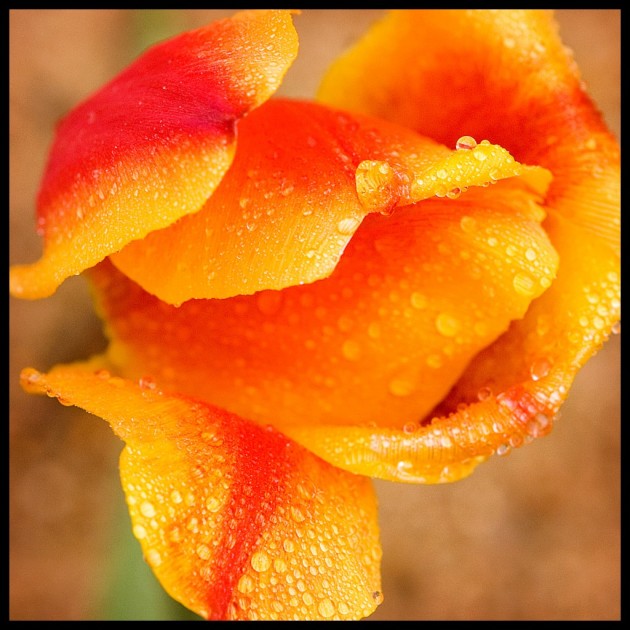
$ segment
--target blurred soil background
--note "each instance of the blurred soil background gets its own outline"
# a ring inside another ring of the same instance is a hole
[[[620,618],[620,336],[616,335],[581,371],[554,431],[544,439],[480,466],[470,478],[452,485],[420,486],[376,482],[380,503],[385,601],[370,620],[612,620]],[[29,365],[45,371],[56,363],[84,358],[105,347],[99,319],[94,315],[82,277],[67,280],[52,298],[34,302],[10,299],[9,548],[10,552],[9,617],[13,620],[159,619],[194,618],[164,596],[141,559],[140,547],[131,536],[116,464],[122,445],[104,421],[46,398],[24,394],[18,383],[20,369]],[[33,262],[41,253],[41,242],[35,232],[34,203],[56,120],[118,72],[152,42],[231,14],[234,10],[10,10],[10,263]],[[620,10],[562,10],[556,12],[564,41],[573,50],[584,79],[614,133],[620,134]],[[382,13],[374,10],[306,10],[294,20],[300,35],[300,53],[279,92],[287,96],[312,97],[325,67]]]

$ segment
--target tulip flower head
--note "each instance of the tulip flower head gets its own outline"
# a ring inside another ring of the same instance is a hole
[[[607,339],[620,319],[620,150],[589,95],[549,11],[496,10],[409,10],[389,12],[328,69],[313,100],[284,98],[275,94],[298,53],[297,11],[252,9],[154,45],[127,68],[69,112],[58,124],[37,198],[37,220],[44,247],[39,261],[11,267],[10,290],[19,299],[45,299],[72,275],[85,274],[109,344],[105,352],[45,371],[24,367],[21,386],[104,418],[124,444],[119,468],[134,532],[153,571],[168,594],[203,618],[218,620],[362,619],[370,615],[383,599],[377,505],[371,479],[420,484],[450,483],[470,475],[480,463],[548,434],[579,370]]]

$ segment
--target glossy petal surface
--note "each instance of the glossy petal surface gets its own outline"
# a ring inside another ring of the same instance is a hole
[[[523,166],[501,147],[484,142],[469,150],[449,149],[400,126],[366,116],[356,115],[308,102],[274,99],[251,113],[239,125],[239,142],[233,165],[201,211],[129,245],[111,259],[118,268],[148,291],[168,303],[179,304],[191,298],[222,298],[314,282],[330,275],[364,217],[373,212],[390,213],[397,207],[521,174],[544,188],[549,180],[544,170]]]
[[[199,210],[219,182],[233,159],[236,122],[272,95],[297,53],[297,37],[289,11],[249,11],[186,33],[151,48],[102,89],[70,112],[59,124],[39,193],[37,209],[39,232],[44,236],[44,256],[36,263],[12,268],[11,290],[14,295],[26,298],[48,297],[66,277],[80,273],[130,242]]]
[[[510,391],[509,400],[520,400],[527,390],[538,402],[523,403],[532,411],[523,417],[534,421],[538,414],[547,431],[552,416],[566,397],[576,372],[603,343],[620,316],[620,187],[619,148],[586,92],[569,51],[562,45],[550,11],[465,11],[395,11],[378,24],[355,47],[333,65],[319,92],[322,101],[404,123],[447,144],[463,133],[486,138],[505,147],[519,160],[544,166],[555,175],[544,204],[548,215],[543,225],[560,257],[558,276],[548,291],[535,301],[524,319],[472,361],[447,399],[434,412],[439,419],[454,413],[446,424],[441,420],[419,437],[429,446],[446,436],[446,444],[456,445],[450,425],[467,434],[475,424],[493,436],[481,450],[506,449],[523,444],[524,436],[505,432],[495,413],[487,410],[492,401],[474,402],[478,397],[498,397]],[[416,440],[395,448],[403,462],[415,458]],[[365,444],[365,458],[372,458],[369,433],[347,444]],[[447,467],[454,450],[431,446]],[[339,443],[330,436],[321,437],[326,449],[339,450]],[[460,413],[455,410],[470,403],[471,407]],[[500,103],[501,116],[494,115]],[[533,423],[532,432],[541,432]]]
[[[380,602],[380,554],[375,497],[369,480],[334,468],[273,429],[260,427],[216,408],[188,398],[163,394],[146,378],[135,384],[95,368],[97,363],[54,368],[48,375],[24,369],[21,380],[27,390],[56,397],[64,404],[74,404],[106,419],[125,444],[119,465],[135,534],[153,571],[170,595],[207,619],[265,619],[269,620],[358,619],[369,615]]]
[[[390,217],[372,213],[356,232],[333,274],[322,282],[222,300],[192,300],[176,308],[157,300],[105,263],[90,272],[99,308],[108,325],[107,332],[112,340],[108,355],[115,368],[133,379],[150,373],[162,387],[199,396],[260,423],[271,423],[285,431],[304,431],[303,443],[313,446],[304,435],[317,425],[396,427],[400,430],[425,416],[448,392],[473,356],[507,329],[513,319],[522,317],[529,305],[552,282],[558,260],[539,224],[544,214],[536,203],[537,194],[516,177],[485,188],[471,189],[458,199],[436,198],[397,209]]]

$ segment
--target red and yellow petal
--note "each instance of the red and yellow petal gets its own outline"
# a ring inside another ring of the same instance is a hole
[[[385,118],[408,126],[451,147],[462,133],[485,138],[506,148],[517,160],[549,169],[554,176],[547,202],[551,214],[559,214],[606,242],[614,252],[619,253],[619,147],[587,93],[571,54],[559,38],[552,12],[520,10],[414,10],[392,12],[370,30],[358,44],[333,64],[321,85],[318,97],[322,102]]]
[[[236,122],[273,95],[297,53],[297,37],[289,11],[246,11],[154,46],[107,85],[68,114],[59,124],[39,193],[37,211],[39,232],[45,237],[42,259],[32,264],[15,266],[11,272],[11,291],[15,296],[32,299],[51,295],[66,277],[78,274],[131,242],[198,210],[215,189],[233,159]]]
[[[151,296],[105,263],[89,272],[110,340],[109,358],[119,372],[134,378],[151,373],[164,388],[196,395],[243,416],[284,429],[293,425],[320,425],[401,427],[424,417],[445,396],[474,356],[509,328],[510,322],[523,316],[531,302],[553,282],[558,259],[539,223],[545,215],[535,201],[540,198],[521,178],[511,178],[486,187],[472,188],[457,199],[435,198],[397,209],[390,217],[372,213],[357,230],[331,277],[311,284],[222,300],[190,300],[176,309]]]
[[[181,396],[163,394],[148,378],[135,383],[78,365],[53,368],[47,375],[31,369],[23,370],[22,383],[27,390],[58,398],[64,404],[74,404],[106,419],[126,444],[120,462],[122,480],[135,533],[142,546],[145,558],[166,590],[177,600],[206,619],[284,620],[333,619],[358,619],[368,616],[382,600],[380,589],[380,555],[375,495],[369,480],[334,468],[271,428],[258,426],[212,406]]]
[[[468,187],[522,174],[544,187],[547,183],[545,170],[519,165],[504,148],[484,142],[467,150],[450,150],[405,128],[373,118],[353,114],[307,102],[276,99],[263,105],[239,123],[239,143],[234,162],[214,194],[199,212],[131,244],[111,258],[116,266],[150,293],[167,302],[178,305],[191,298],[223,298],[314,282],[330,275],[364,217],[373,212],[388,213],[401,206],[434,196],[453,195]]]

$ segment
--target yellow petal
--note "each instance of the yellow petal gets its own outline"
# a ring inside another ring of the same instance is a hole
[[[289,11],[245,11],[153,46],[112,81],[72,110],[59,124],[38,195],[38,228],[44,239],[44,252],[39,261],[29,265],[16,265],[11,269],[10,291],[17,297],[32,299],[50,296],[67,277],[76,275],[133,241],[199,210],[219,182],[233,159],[236,122],[274,93],[297,52],[297,37]]]
[[[121,457],[121,475],[136,538],[141,542],[145,558],[166,590],[176,599],[206,619],[284,620],[359,619],[369,615],[382,600],[380,589],[380,552],[375,497],[370,481],[332,467],[270,427],[263,428],[200,401],[163,393],[146,377],[138,384],[115,377],[93,365],[56,366],[46,375],[31,369],[22,370],[22,385],[28,390],[58,398],[64,404],[74,404],[106,419],[126,444]]]

